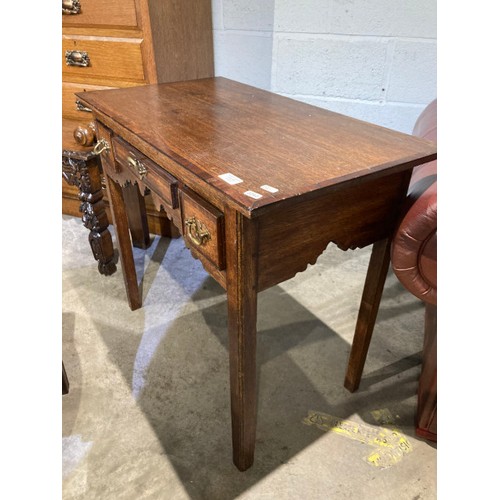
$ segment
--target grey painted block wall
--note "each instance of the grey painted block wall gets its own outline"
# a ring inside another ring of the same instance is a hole
[[[436,27],[436,0],[212,0],[216,75],[227,77],[315,105],[405,132],[410,133],[417,116],[427,104],[436,97],[437,88]]]

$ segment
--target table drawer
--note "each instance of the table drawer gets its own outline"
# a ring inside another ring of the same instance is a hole
[[[78,99],[75,95],[75,93],[80,92],[109,89],[110,87],[69,83],[62,83],[62,113],[63,117],[84,122],[93,120],[93,117],[91,111],[87,111],[82,106],[78,107],[77,104]]]
[[[225,270],[224,217],[222,213],[214,207],[191,191],[180,191],[183,234],[186,242],[194,251],[199,253],[210,261],[220,270]]]
[[[112,141],[115,160],[123,169],[134,176],[134,178],[142,182],[159,196],[162,200],[167,202],[171,208],[178,208],[179,204],[178,199],[178,183],[176,179],[161,167],[148,158],[138,150],[119,137],[114,137]]]
[[[62,0],[62,22],[63,26],[91,26],[136,27],[138,23],[135,6],[135,0]]]
[[[134,38],[126,39],[121,39],[90,37],[75,35],[64,35],[62,41],[63,75],[66,81],[84,81],[88,78],[97,78],[121,80],[145,81],[141,48],[142,40]]]

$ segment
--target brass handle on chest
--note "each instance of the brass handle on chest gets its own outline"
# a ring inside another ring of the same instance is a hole
[[[62,14],[67,15],[75,15],[80,13],[81,9],[80,3],[79,0],[62,0]]]
[[[108,142],[104,139],[99,139],[95,145],[92,152],[94,154],[97,156],[101,154],[110,150],[110,146]]]
[[[76,109],[79,111],[88,112],[92,113],[92,109],[88,107],[87,107],[79,100],[75,100]]]
[[[200,221],[194,217],[191,217],[184,222],[187,228],[187,233],[190,240],[197,246],[201,246],[207,243],[211,239],[211,235],[205,225]]]
[[[66,65],[71,66],[87,67],[90,66],[90,59],[87,52],[83,51],[71,50],[67,50],[65,53]]]
[[[136,171],[139,175],[142,181],[143,177],[147,175],[147,169],[142,162],[130,153],[130,156],[127,157],[127,161],[130,166],[136,170]]]

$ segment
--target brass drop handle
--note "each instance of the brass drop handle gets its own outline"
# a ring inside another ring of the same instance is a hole
[[[90,66],[90,58],[87,52],[83,51],[73,50],[66,50],[65,55],[66,65],[71,66],[87,67]]]
[[[101,154],[110,150],[110,147],[108,142],[104,139],[99,139],[95,145],[93,149],[92,153],[97,156]]]
[[[81,6],[79,0],[62,0],[62,14],[67,15],[73,15],[80,14],[81,10]]]
[[[141,181],[145,175],[146,176],[148,172],[147,169],[142,162],[138,159],[131,153],[130,152],[128,158],[127,156],[127,161],[130,166],[136,170],[136,172],[139,174]]]
[[[92,113],[92,109],[84,105],[79,99],[75,100],[76,109],[79,111],[88,112]]]
[[[211,239],[211,235],[205,225],[200,221],[194,217],[189,217],[185,222],[187,229],[187,233],[190,240],[197,246],[201,246],[207,243]]]

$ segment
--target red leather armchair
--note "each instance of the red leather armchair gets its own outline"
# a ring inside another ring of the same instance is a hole
[[[395,274],[404,287],[414,295],[425,302],[426,312],[422,370],[419,383],[416,431],[418,435],[433,440],[437,440],[437,277],[437,160],[414,168],[407,197],[408,208],[394,236],[391,251],[391,263]],[[426,107],[417,120],[412,134],[437,142],[437,99]]]
[[[345,387],[352,392],[358,388],[372,335],[388,267],[391,262],[395,274],[406,289],[425,303],[425,327],[422,368],[419,384],[416,423],[416,434],[430,440],[437,440],[437,247],[437,160],[415,168],[412,174],[402,218],[393,236],[390,246],[387,240],[380,242],[373,247],[355,332],[344,383]],[[437,101],[435,100],[425,108],[415,123],[413,134],[437,143]]]

